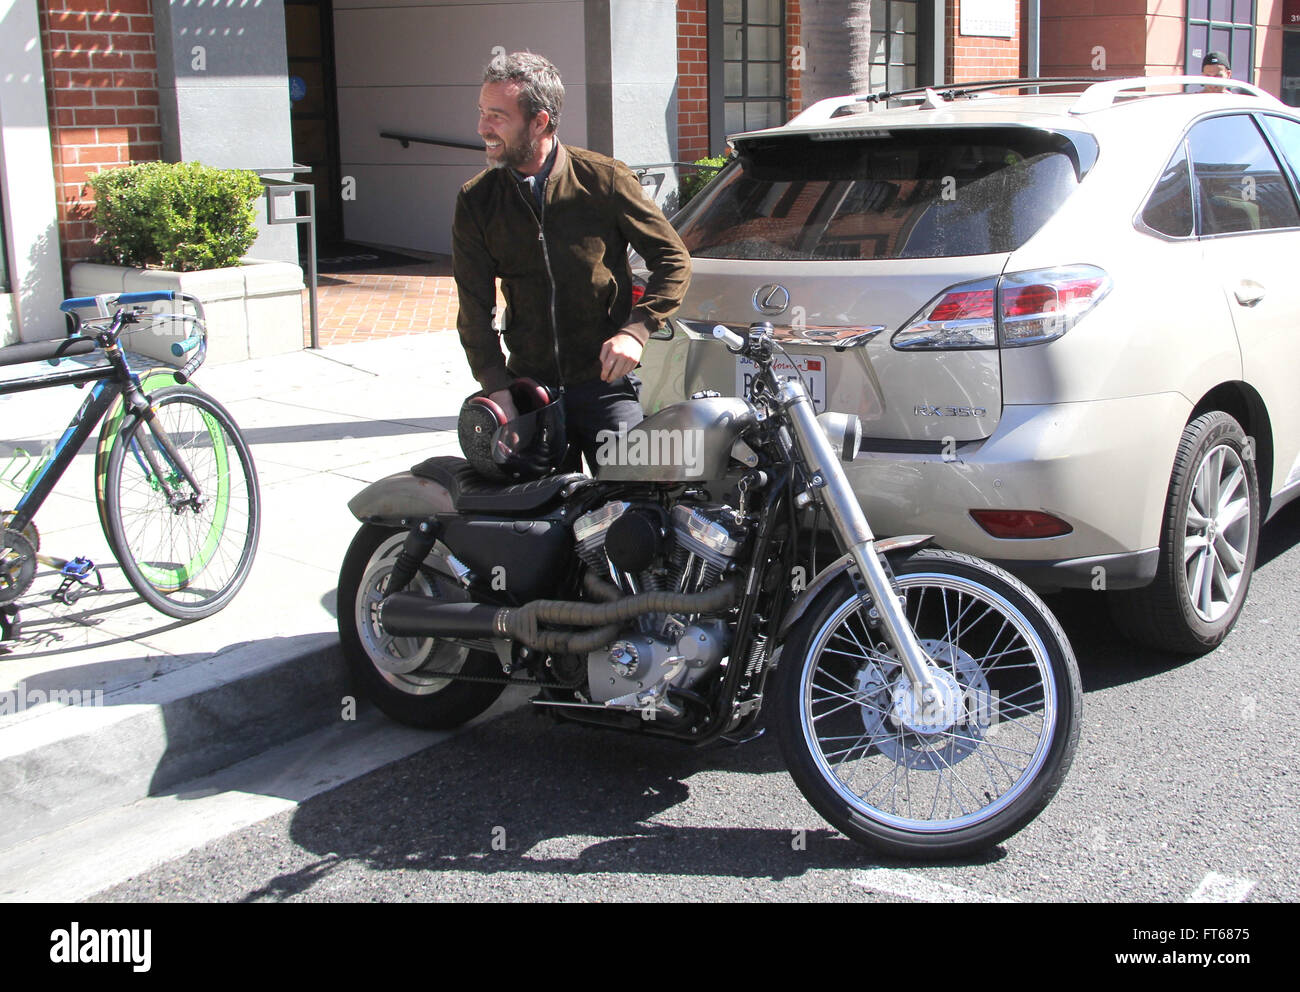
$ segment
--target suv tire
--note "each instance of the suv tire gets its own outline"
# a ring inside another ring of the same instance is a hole
[[[1222,411],[1213,411],[1196,418],[1184,428],[1171,476],[1161,534],[1159,562],[1154,582],[1145,588],[1109,594],[1112,617],[1126,636],[1156,649],[1180,654],[1201,655],[1218,646],[1234,625],[1244,602],[1255,563],[1260,523],[1260,503],[1253,448],[1238,421]]]

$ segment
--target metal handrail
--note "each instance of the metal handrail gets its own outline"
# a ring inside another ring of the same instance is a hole
[[[378,133],[381,138],[399,141],[405,149],[412,143],[427,144],[442,147],[447,147],[477,151],[483,151],[483,143],[474,144],[438,138],[434,138],[392,131],[382,130]],[[719,171],[721,167],[704,165],[694,163],[673,161],[672,162],[645,164],[628,166],[632,171],[642,175],[652,169],[675,168],[691,168],[699,170]]]
[[[293,224],[308,224],[308,257],[307,288],[309,296],[310,344],[311,349],[319,349],[319,320],[317,295],[318,285],[315,207],[315,185],[272,178],[277,174],[289,174],[296,175],[311,172],[314,167],[295,163],[288,167],[260,169],[255,170],[263,185],[266,201],[268,225]],[[288,196],[294,203],[294,214],[286,217],[277,217],[274,200],[281,196]],[[298,214],[296,195],[301,192],[307,195],[307,214]]]
[[[403,148],[409,148],[412,142],[416,143],[470,150],[482,152],[484,146],[481,142],[476,144],[427,137],[397,132],[381,130],[378,135],[382,138],[399,141]]]

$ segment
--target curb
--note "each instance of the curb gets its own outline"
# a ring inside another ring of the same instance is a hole
[[[4,822],[6,846],[17,844],[110,808],[134,802],[228,766],[338,720],[349,683],[336,633],[319,633],[298,638],[275,638],[244,644],[236,659],[228,651],[149,681],[103,694],[101,705],[68,706],[49,702],[10,719],[0,729],[0,822]]]

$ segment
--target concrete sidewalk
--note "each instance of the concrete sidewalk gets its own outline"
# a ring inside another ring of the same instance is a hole
[[[93,502],[92,439],[37,516],[42,553],[65,558],[87,556],[100,565],[106,589],[87,593],[70,608],[50,600],[59,575],[42,566],[32,587],[21,599],[23,635],[0,659],[0,846],[14,845],[104,809],[154,795],[340,719],[347,691],[335,623],[335,587],[341,559],[357,527],[345,503],[366,484],[436,453],[456,453],[455,417],[463,398],[475,389],[454,331],[338,346],[200,370],[195,382],[229,409],[251,446],[262,489],[262,532],[254,568],[240,594],[222,613],[183,624],[156,613],[135,595],[108,550]],[[0,480],[16,474],[10,458],[15,448],[36,452],[62,432],[84,394],[71,387],[0,397]],[[0,481],[0,509],[12,508],[19,493]],[[47,701],[58,690],[77,692],[84,705]],[[45,365],[0,370],[7,376],[34,374]]]

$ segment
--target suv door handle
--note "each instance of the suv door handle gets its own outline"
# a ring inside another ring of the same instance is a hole
[[[1265,287],[1254,280],[1241,279],[1234,291],[1235,298],[1240,305],[1247,307],[1253,307],[1261,301],[1265,294]]]

